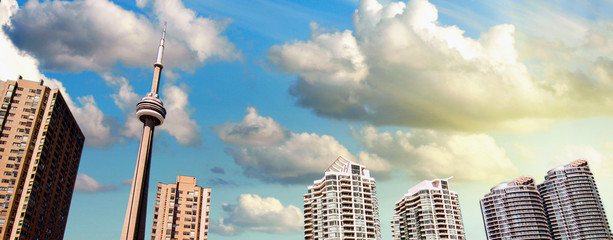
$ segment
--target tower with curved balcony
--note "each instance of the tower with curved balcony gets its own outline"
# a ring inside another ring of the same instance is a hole
[[[555,168],[548,172],[543,183],[538,185],[538,190],[543,198],[545,210],[548,217],[551,232],[554,239],[613,239],[596,184],[592,173],[586,160],[576,160],[566,165]]]
[[[366,167],[339,156],[326,170],[323,178],[317,180],[308,188],[308,192],[304,196],[304,234],[305,240],[356,240],[371,239],[380,240],[381,236],[375,180],[370,174]]]
[[[516,239],[535,240],[550,240],[552,239],[548,226],[542,200],[535,184],[534,178],[527,176],[523,176],[509,182],[500,184],[492,188],[480,201],[483,219],[488,240]]]
[[[449,190],[448,185],[449,179],[443,179],[425,180],[411,188],[408,191],[402,198],[395,203],[393,219],[391,222],[392,226],[392,235],[394,240],[417,239],[465,239],[463,224],[458,197],[458,194],[454,191]]]

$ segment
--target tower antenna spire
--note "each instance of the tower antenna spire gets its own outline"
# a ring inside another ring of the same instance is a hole
[[[157,59],[155,63],[155,65],[160,64],[158,65],[162,65],[163,51],[164,51],[165,37],[167,24],[168,23],[164,22],[163,30],[161,40],[160,39],[160,44],[158,50]]]
[[[154,64],[154,75],[150,94],[157,97],[159,86],[161,72],[163,68],[163,64],[162,63],[164,50],[165,40],[166,30],[167,24],[165,21],[164,23],[162,35],[158,49],[158,52],[156,61]]]

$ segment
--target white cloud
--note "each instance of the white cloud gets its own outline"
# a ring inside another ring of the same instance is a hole
[[[236,163],[242,166],[247,176],[261,179],[265,181],[274,181],[286,183],[309,182],[322,176],[323,172],[338,156],[342,155],[353,161],[363,164],[371,171],[381,173],[388,173],[391,169],[390,165],[383,159],[372,153],[359,152],[357,156],[353,154],[344,146],[331,136],[312,133],[296,133],[288,131],[283,139],[271,141],[269,132],[277,132],[284,128],[271,118],[259,116],[254,108],[248,108],[248,114],[242,121],[236,124],[225,124],[217,126],[218,136],[229,143],[241,146],[242,147],[225,150],[234,158]],[[237,136],[228,137],[227,133],[235,131]],[[255,131],[242,129],[247,126],[254,127]],[[235,139],[241,135],[245,138],[242,142]]]
[[[107,0],[80,0],[71,2],[63,1],[30,1],[11,18],[12,25],[5,29],[18,48],[25,50],[40,60],[44,69],[59,71],[66,70],[76,71],[89,70],[99,71],[108,69],[120,62],[127,66],[150,66],[155,59],[156,50],[161,32],[161,24],[150,21],[147,16],[128,11]],[[226,37],[220,35],[226,25],[207,18],[199,17],[192,11],[184,7],[180,0],[175,1],[156,1],[154,9],[156,19],[165,19],[169,21],[167,47],[174,50],[165,52],[166,67],[190,70],[200,65],[211,56],[221,59],[237,59],[240,55]],[[46,39],[41,42],[36,39]]]
[[[213,126],[212,128],[217,134],[220,139],[226,143],[237,145],[268,146],[274,145],[287,138],[288,132],[280,126],[280,124],[275,121],[270,117],[263,117],[258,114],[256,109],[252,107],[248,107],[247,110],[248,114],[243,119],[243,120],[237,123],[225,123],[221,125]]]
[[[141,8],[145,7],[148,3],[150,1],[146,0],[136,0],[136,5]]]
[[[497,145],[493,138],[484,134],[447,133],[430,130],[414,130],[410,132],[397,131],[393,132],[380,132],[372,126],[366,126],[355,136],[369,151],[387,160],[394,166],[405,171],[412,177],[419,179],[443,178],[453,176],[460,181],[498,181],[516,175],[518,171],[506,154],[505,150]]]
[[[195,120],[191,118],[192,110],[189,103],[187,89],[189,88],[185,85],[180,86],[170,85],[165,85],[162,89],[162,95],[167,113],[164,124],[159,127],[175,138],[180,144],[188,146],[199,144],[201,141],[200,134],[200,127]]]
[[[329,34],[322,34],[318,32],[320,28],[315,24],[311,23],[312,37],[310,41],[306,42],[297,42],[271,48],[271,60],[283,69],[289,72],[297,73],[309,83],[349,85],[350,86],[359,84],[368,74],[368,67],[365,62],[365,58],[360,50],[356,40],[351,31],[337,32]],[[311,61],[316,58],[319,61]]]
[[[86,96],[78,97],[77,99],[81,107],[70,106],[73,116],[75,116],[80,127],[83,131],[86,138],[86,144],[90,146],[107,147],[115,143],[116,137],[111,134],[111,127],[106,118],[107,118],[97,105],[92,95],[88,95]]]
[[[597,172],[603,175],[611,175],[613,172],[611,169],[613,169],[613,155],[611,155],[611,152],[602,152],[591,146],[566,145],[559,149],[557,156],[556,155],[548,161],[548,165],[553,167],[565,165],[575,160],[582,159],[587,160],[590,167],[593,172]]]
[[[505,131],[527,131],[541,128],[560,118],[581,118],[600,115],[612,115],[613,107],[613,75],[612,44],[606,40],[613,32],[602,26],[590,26],[593,33],[582,37],[590,41],[559,42],[518,34],[514,25],[505,24],[493,26],[475,39],[464,35],[464,31],[456,26],[446,26],[438,22],[438,9],[426,0],[413,0],[407,3],[399,2],[380,3],[375,0],[362,0],[353,17],[354,31],[325,31],[313,26],[311,38],[307,41],[297,41],[273,47],[269,50],[269,60],[283,71],[299,75],[291,91],[297,98],[300,105],[312,109],[319,115],[334,118],[364,121],[377,125],[395,125],[449,130],[480,131],[500,130]],[[581,29],[582,23],[573,24],[573,28]]]
[[[198,17],[196,12],[190,9],[186,8],[181,0],[155,0],[154,5],[154,11],[158,18],[167,21],[177,39],[180,44],[185,46],[190,50],[191,54],[195,54],[197,62],[202,62],[212,57],[228,60],[240,58],[240,53],[236,51],[234,45],[228,41],[227,37],[220,35],[229,21],[223,22],[216,21],[209,18]],[[186,63],[184,59],[182,62]]]
[[[134,91],[133,87],[130,85],[129,80],[124,77],[118,76],[114,76],[108,73],[101,75],[108,85],[115,87],[117,92],[111,95],[114,101],[116,106],[117,106],[123,111],[134,110],[136,104],[142,99]]]
[[[96,180],[85,174],[78,174],[77,177],[75,185],[75,192],[92,193],[105,192],[109,191],[113,191],[117,189],[117,187],[111,184],[102,184],[100,183]]]
[[[375,155],[360,153],[359,158],[351,153],[333,137],[326,135],[318,135],[314,133],[291,133],[289,138],[281,144],[273,146],[263,146],[245,147],[238,149],[230,149],[229,152],[233,157],[237,163],[243,167],[247,176],[259,178],[268,181],[279,181],[288,183],[303,182],[308,182],[322,176],[324,170],[340,155],[342,155],[353,161],[364,164],[371,171],[388,172],[391,168],[384,160],[379,158]]]
[[[303,215],[301,209],[292,205],[285,206],[277,199],[271,197],[267,198],[262,198],[255,194],[241,194],[238,198],[237,204],[222,203],[223,213],[222,218],[211,224],[211,231],[223,235],[237,235],[245,231],[255,231],[271,233],[286,233],[301,232],[303,227]]]

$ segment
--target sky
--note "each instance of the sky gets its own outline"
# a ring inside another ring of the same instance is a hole
[[[390,223],[394,204],[409,188],[422,181],[453,176],[449,188],[458,192],[467,239],[486,239],[478,201],[493,186],[527,174],[540,183],[548,170],[580,158],[589,160],[609,219],[613,213],[613,146],[613,1],[550,1],[340,0],[321,1],[275,0],[123,0],[29,1],[1,0],[0,5],[0,80],[15,80],[20,76],[61,90],[86,137],[64,239],[116,239],[120,235],[135,166],[142,125],[135,117],[135,105],[149,90],[163,22],[168,22],[160,95],[168,112],[165,123],[156,129],[151,170],[149,200],[154,198],[156,183],[173,183],[178,175],[196,176],[199,185],[212,188],[210,239],[302,239],[302,197],[313,180],[321,178],[326,167],[340,155],[369,168],[376,179],[383,239],[391,239]],[[148,201],[147,231],[151,230],[154,201]]]

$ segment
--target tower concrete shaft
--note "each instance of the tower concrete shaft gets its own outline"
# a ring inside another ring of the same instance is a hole
[[[155,126],[162,125],[166,114],[162,101],[158,98],[158,91],[161,73],[163,67],[162,62],[162,58],[165,40],[166,24],[165,23],[156,61],[154,64],[154,72],[151,90],[137,105],[136,114],[140,121],[144,123],[143,131],[136,164],[134,176],[122,232],[121,240],[140,240],[144,239],[145,233],[146,211],[148,189],[152,146]]]

